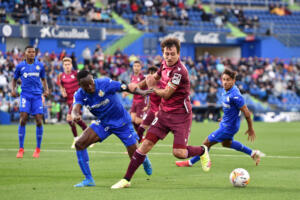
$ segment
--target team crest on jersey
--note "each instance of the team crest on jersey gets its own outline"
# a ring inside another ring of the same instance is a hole
[[[105,93],[101,90],[100,89],[98,95],[101,97],[103,97]]]
[[[36,70],[40,70],[40,66],[38,64],[36,67]]]
[[[179,85],[181,78],[182,75],[177,73],[174,73],[174,75],[171,82],[176,85]]]
[[[76,77],[72,74],[71,77],[73,79]]]

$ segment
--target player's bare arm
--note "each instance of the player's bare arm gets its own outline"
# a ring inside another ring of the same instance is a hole
[[[76,103],[73,107],[71,114],[72,120],[76,122],[80,121],[81,119],[80,111],[82,106],[83,105],[77,104]]]
[[[42,84],[44,89],[44,92],[43,94],[46,98],[49,94],[49,91],[46,79],[44,78],[40,79],[42,80]]]
[[[248,140],[252,142],[255,140],[256,136],[253,126],[252,120],[251,118],[251,114],[246,105],[244,105],[240,110],[242,111],[247,121],[248,126],[248,130],[244,133],[247,134],[248,134]]]
[[[165,100],[169,99],[176,90],[176,88],[177,86],[170,82],[169,82],[166,88],[163,89],[153,88],[153,91],[159,96],[165,99]]]
[[[157,86],[157,82],[159,81],[161,77],[156,73],[152,75],[148,75],[145,80],[142,80],[146,82],[146,86],[149,88],[153,88]]]
[[[17,97],[16,87],[17,83],[17,80],[15,79],[13,79],[12,83],[12,87],[11,96],[13,97]]]
[[[153,90],[151,89],[147,90],[143,90],[139,88],[138,84],[132,83],[131,83],[127,85],[126,84],[122,84],[121,87],[121,91],[124,92],[128,92],[133,94],[137,94],[140,95],[145,96],[153,92]]]

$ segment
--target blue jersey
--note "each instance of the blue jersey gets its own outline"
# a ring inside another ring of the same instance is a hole
[[[129,114],[122,105],[116,93],[116,92],[121,91],[121,83],[107,78],[94,79],[95,87],[95,92],[92,94],[87,93],[80,87],[74,95],[74,101],[75,101],[73,105],[77,104],[81,104],[82,106],[86,106],[89,111],[95,116],[99,119],[99,121],[103,126],[111,128],[118,128],[122,127],[126,124],[131,123],[131,118]]]
[[[244,106],[245,102],[243,97],[238,89],[235,85],[228,91],[223,90],[222,97],[222,103],[224,115],[220,124],[220,127],[227,133],[234,133],[238,131],[240,126],[240,115],[241,113],[240,108]]]
[[[14,79],[16,80],[21,77],[22,84],[21,82],[22,95],[30,95],[28,96],[35,95],[40,95],[43,93],[43,89],[42,84],[40,79],[46,78],[45,77],[45,69],[43,64],[37,60],[35,59],[34,63],[30,64],[26,63],[26,61],[25,60],[18,64],[14,73]]]

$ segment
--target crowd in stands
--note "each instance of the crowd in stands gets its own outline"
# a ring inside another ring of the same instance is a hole
[[[48,24],[55,25],[58,21],[62,20],[73,21],[77,21],[83,19],[88,22],[109,22],[111,19],[111,10],[109,6],[105,8],[99,8],[95,7],[95,0],[50,0],[20,1],[16,1],[2,0],[0,3],[0,19],[2,23],[7,23],[6,15],[9,14],[16,23],[27,24],[39,24],[43,25]],[[83,18],[81,16],[86,16]]]
[[[191,84],[191,98],[194,106],[208,106],[220,104],[221,88],[221,82],[220,77],[221,73],[225,67],[232,68],[238,72],[237,81],[236,83],[243,93],[247,93],[258,98],[262,101],[270,102],[270,98],[275,99],[284,104],[287,103],[286,94],[291,94],[298,98],[294,104],[300,104],[300,60],[291,60],[287,63],[279,59],[272,60],[259,58],[249,58],[233,59],[218,57],[206,53],[193,60],[188,57],[183,57],[182,59],[189,71]],[[72,54],[74,69],[88,69],[95,77],[108,76],[115,80],[129,82],[132,71],[132,62],[140,58],[133,55],[129,56],[124,54],[119,49],[114,55],[108,56],[104,55],[100,45],[95,49],[89,50],[91,55],[89,57],[85,57],[84,64],[76,63],[76,58]],[[15,67],[23,58],[23,54],[17,47],[9,52],[0,52],[0,110],[12,113],[12,119],[16,119],[18,114],[18,99],[15,99],[10,96],[10,85],[13,75]],[[37,58],[41,60],[45,65],[48,85],[52,95],[44,101],[49,109],[49,113],[61,119],[62,114],[64,111],[64,100],[61,96],[57,84],[57,75],[63,71],[62,66],[62,58],[67,55],[64,50],[58,54],[52,52],[38,53]],[[154,57],[142,58],[144,61],[144,72],[148,67],[153,65],[160,66],[162,56],[158,55]],[[130,106],[130,99],[122,99],[125,106]]]

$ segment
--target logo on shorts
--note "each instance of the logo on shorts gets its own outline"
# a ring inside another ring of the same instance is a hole
[[[98,95],[101,97],[103,97],[105,93],[101,90],[100,89]]]
[[[40,70],[40,66],[38,64],[36,67],[36,70]]]
[[[106,133],[109,129],[109,127],[105,127],[104,131],[105,129]]]

